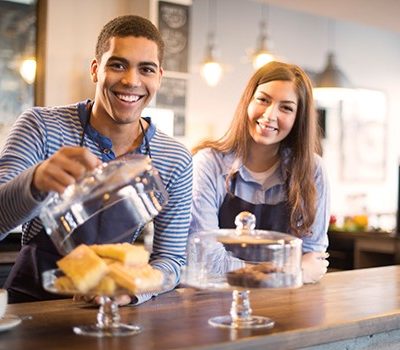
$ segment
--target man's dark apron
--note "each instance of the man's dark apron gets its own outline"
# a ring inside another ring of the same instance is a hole
[[[231,181],[230,192],[227,193],[219,210],[219,228],[235,228],[235,219],[238,214],[243,211],[251,212],[256,218],[256,229],[271,230],[289,234],[290,220],[290,211],[286,202],[281,202],[275,205],[267,204],[254,204],[246,201],[234,195],[236,183],[236,175],[234,175]]]
[[[33,238],[28,244],[23,246],[20,251],[4,285],[8,292],[9,303],[23,302],[54,299],[59,299],[63,297],[61,296],[47,292],[43,289],[41,281],[41,272],[51,269],[56,268],[56,261],[61,258],[49,236],[43,230]]]

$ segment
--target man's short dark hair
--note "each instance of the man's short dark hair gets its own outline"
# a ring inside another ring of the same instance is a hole
[[[158,58],[161,66],[164,54],[164,42],[159,31],[153,23],[147,19],[136,15],[126,15],[117,17],[110,21],[104,26],[99,35],[96,46],[96,59],[100,62],[102,55],[110,48],[110,39],[113,37],[125,37],[129,36],[140,37],[144,37],[156,43],[158,48]]]

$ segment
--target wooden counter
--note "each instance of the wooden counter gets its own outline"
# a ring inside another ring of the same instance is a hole
[[[71,349],[75,350],[108,349],[244,349],[297,349],[319,344],[366,336],[367,342],[374,338],[368,335],[394,330],[400,328],[400,266],[384,267],[328,273],[322,281],[314,285],[306,285],[296,290],[259,290],[251,292],[253,314],[272,317],[276,322],[275,328],[264,330],[232,330],[211,327],[207,322],[210,317],[229,313],[231,293],[225,292],[196,291],[192,289],[179,289],[160,296],[137,307],[120,307],[122,322],[138,324],[144,329],[140,334],[125,337],[111,338],[97,338],[75,335],[72,330],[73,325],[94,324],[97,308],[68,299],[52,301],[9,305],[7,313],[32,318],[23,320],[21,324],[12,330],[0,333],[0,349]],[[331,348],[327,345],[317,349]]]

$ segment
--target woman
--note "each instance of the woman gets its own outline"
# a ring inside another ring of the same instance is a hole
[[[329,193],[326,175],[322,166],[318,128],[312,93],[312,85],[307,75],[297,66],[279,62],[272,62],[257,70],[247,84],[236,110],[231,126],[223,137],[215,141],[204,141],[194,149],[194,187],[191,232],[221,228],[233,228],[236,215],[245,210],[252,212],[256,217],[256,228],[286,232],[301,238],[303,242],[303,257],[302,262],[304,283],[315,283],[326,273],[328,264],[326,251],[328,244],[327,231],[329,220]]]

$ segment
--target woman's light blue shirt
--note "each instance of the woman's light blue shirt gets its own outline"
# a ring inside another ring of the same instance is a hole
[[[224,154],[208,148],[200,151],[193,157],[194,166],[192,215],[190,233],[201,231],[218,229],[218,212],[227,193],[226,178],[233,166],[238,171],[234,195],[254,204],[275,204],[286,200],[287,196],[285,181],[282,170],[288,160],[284,158],[271,177],[263,184],[256,182],[241,162],[237,161],[232,154]],[[317,210],[315,220],[311,228],[312,234],[303,238],[303,253],[314,251],[326,251],[328,244],[327,232],[329,223],[330,212],[329,203],[330,195],[327,175],[320,156],[315,155],[315,171],[314,175],[317,191]]]

